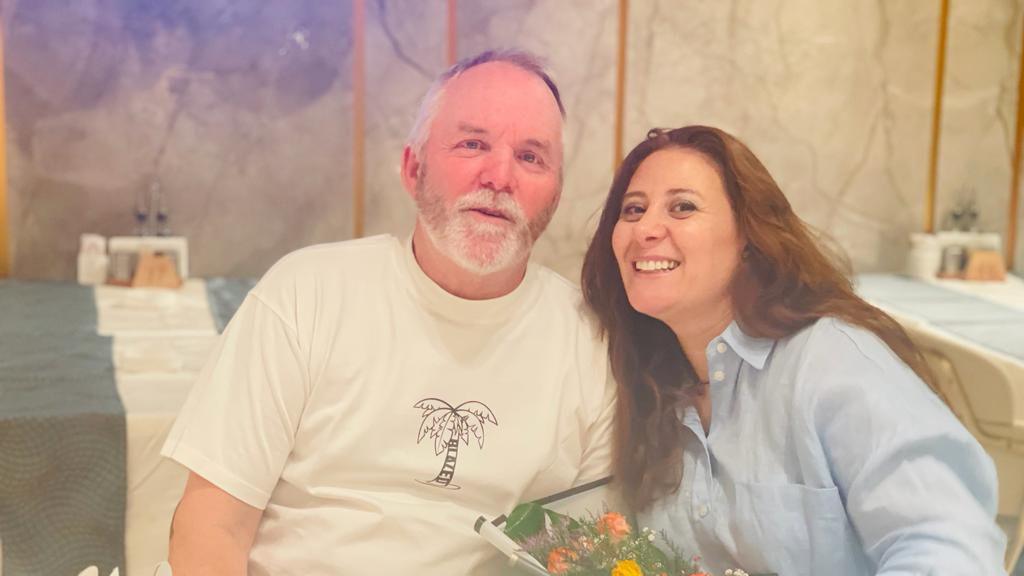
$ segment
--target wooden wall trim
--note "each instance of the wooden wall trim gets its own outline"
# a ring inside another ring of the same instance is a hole
[[[928,180],[924,208],[924,231],[932,234],[935,230],[935,219],[938,167],[940,147],[946,57],[948,34],[949,6],[949,0],[940,0],[939,33],[937,44],[936,69],[934,91],[934,102],[932,122]]]
[[[353,51],[352,74],[353,93],[352,128],[352,185],[353,237],[359,238],[365,235],[365,123],[366,77],[365,71],[366,55],[365,45],[366,21],[365,0],[352,0],[353,16]]]
[[[613,167],[613,172],[617,170],[624,157],[625,103],[627,55],[629,0],[619,0],[618,9],[618,48],[616,72],[614,152]]]
[[[0,279],[9,276],[11,269],[11,245],[12,247],[10,224],[8,209],[6,159],[6,133],[5,88],[4,81],[5,77],[4,54],[4,36],[2,30],[2,21],[0,21]]]
[[[1011,170],[1012,175],[1008,211],[1008,220],[1007,224],[1004,251],[1007,269],[1012,271],[1014,266],[1018,232],[1017,228],[1020,205],[1020,184],[1022,165],[1022,146],[1024,146],[1024,23],[1021,23],[1021,54],[1018,71],[1018,86],[1015,136]]]
[[[452,66],[458,61],[457,41],[458,37],[457,16],[457,0],[447,0],[447,7],[446,45],[446,66]]]

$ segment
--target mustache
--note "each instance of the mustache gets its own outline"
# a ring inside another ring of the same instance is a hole
[[[520,224],[525,221],[526,217],[521,207],[507,194],[485,189],[480,189],[460,197],[452,204],[452,209],[458,211],[480,209],[499,214],[515,224]]]

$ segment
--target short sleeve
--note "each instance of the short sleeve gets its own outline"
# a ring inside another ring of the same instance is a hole
[[[274,310],[254,291],[249,294],[224,333],[196,382],[161,451],[162,455],[178,462],[249,505],[262,509],[266,506],[292,448],[296,430],[309,392],[308,372],[300,350],[295,329],[278,310]]]

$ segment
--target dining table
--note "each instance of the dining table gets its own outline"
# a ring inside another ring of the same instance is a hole
[[[7,576],[47,574],[76,574],[90,565],[107,575],[116,567],[122,575],[151,574],[155,565],[166,558],[171,518],[187,477],[187,471],[158,453],[189,391],[220,334],[255,282],[247,278],[190,278],[178,289],[146,288],[16,280],[0,280],[0,574]]]

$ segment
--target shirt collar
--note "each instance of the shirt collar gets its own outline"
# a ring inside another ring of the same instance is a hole
[[[747,335],[734,320],[720,336],[744,361],[759,370],[763,368],[774,347],[776,341],[768,338],[759,338]]]

